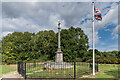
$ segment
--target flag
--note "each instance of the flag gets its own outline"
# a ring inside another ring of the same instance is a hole
[[[102,17],[101,12],[98,8],[94,8],[95,14],[95,19],[98,20],[102,21]]]

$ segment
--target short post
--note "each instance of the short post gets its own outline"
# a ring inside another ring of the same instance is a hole
[[[25,70],[24,73],[25,71],[24,75],[25,79],[26,80],[26,61],[25,63]]]
[[[76,62],[74,60],[74,79],[76,79]]]
[[[20,63],[18,61],[18,72],[20,75],[20,71],[19,73],[20,69]]]
[[[24,75],[23,69],[24,71],[23,66],[23,62],[21,62],[21,73],[23,77]]]
[[[33,67],[36,67],[36,62],[34,60]]]
[[[97,73],[98,71],[98,60],[97,62]]]

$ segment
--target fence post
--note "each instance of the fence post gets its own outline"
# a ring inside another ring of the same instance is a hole
[[[21,73],[23,77],[24,75],[24,71],[23,66],[23,62],[21,62]]]
[[[19,73],[20,69],[19,71],[20,65],[18,61],[18,72],[20,75],[20,71]]]
[[[33,67],[36,67],[36,62],[34,60]]]
[[[88,62],[89,72],[90,75],[90,62]]]
[[[26,61],[25,63],[25,74],[24,72],[25,80],[26,80]]]
[[[74,60],[74,79],[76,79],[76,62]]]
[[[92,62],[89,62],[90,72],[90,74],[93,69],[93,65]]]
[[[97,73],[98,71],[98,60],[97,62]]]

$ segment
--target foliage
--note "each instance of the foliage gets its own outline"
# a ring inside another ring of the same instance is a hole
[[[120,52],[118,51],[113,51],[105,52],[101,52],[96,49],[95,50],[95,58],[98,63],[103,63],[112,64],[116,64],[120,63],[118,59],[119,59],[118,56],[118,55],[119,53],[120,54],[120,53],[117,52]],[[86,52],[83,60],[89,62],[91,62],[93,57],[92,58],[93,54],[93,50],[91,49]]]
[[[48,61],[46,60],[54,61],[57,49],[57,40],[58,33],[56,33],[52,30],[48,30],[50,31],[39,31],[39,32],[35,34],[36,33],[23,32],[25,33],[19,32],[15,32],[4,37],[3,38],[0,42],[2,42],[2,51],[0,49],[0,53],[2,52],[2,62],[5,63],[9,64],[18,62],[19,61],[25,61],[23,62],[30,61]],[[71,27],[68,29],[62,29],[61,32],[61,49],[63,52],[64,57],[64,61],[75,61],[73,60],[80,61],[91,61],[92,59],[92,49],[88,50],[89,49],[89,45],[88,40],[89,40],[87,36],[81,28],[77,28]],[[95,56],[99,63],[118,63],[118,56],[120,53],[120,52],[116,51],[108,52],[101,52],[96,49],[95,50]]]
[[[67,29],[61,30],[61,42],[62,50],[64,54],[64,61],[74,61],[72,60],[83,61],[81,59],[83,58],[83,54],[87,51],[89,47],[88,43],[88,39],[87,35],[84,34],[83,30],[80,29],[82,28],[74,28],[73,27],[69,28],[67,31]]]

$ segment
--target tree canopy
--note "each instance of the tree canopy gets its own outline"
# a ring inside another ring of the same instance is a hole
[[[57,36],[58,38],[58,33],[56,33],[52,30],[48,30],[50,31],[39,31],[39,32],[35,34],[36,33],[23,32],[25,33],[19,32],[13,32],[13,33],[8,35],[4,37],[3,38],[0,42],[2,43],[2,50],[0,50],[0,51],[2,54],[2,62],[10,64],[11,63],[15,63],[19,61],[46,61],[48,60],[55,61],[55,57],[58,45],[58,41]],[[81,28],[77,28],[71,27],[68,29],[62,29],[61,32],[61,49],[63,52],[64,57],[64,61],[75,61],[73,60],[80,61],[86,61],[88,62],[92,60],[92,49],[88,50],[89,48],[89,40],[87,36]],[[106,52],[101,52],[96,49],[95,50],[95,56],[99,63],[118,63],[118,55],[120,52],[118,53],[118,51]]]

